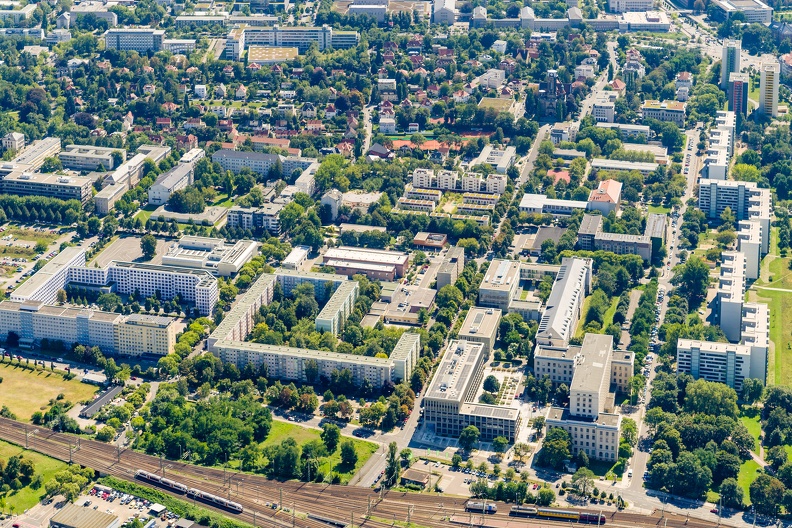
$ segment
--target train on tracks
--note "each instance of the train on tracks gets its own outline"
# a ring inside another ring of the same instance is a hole
[[[465,511],[471,512],[475,512],[489,514],[495,514],[497,511],[497,505],[490,503],[478,502],[472,501],[468,501],[465,505]]]
[[[525,517],[534,517],[542,519],[556,520],[589,524],[596,524],[599,526],[606,524],[606,517],[601,514],[581,512],[570,510],[531,507],[531,506],[518,505],[510,507],[510,516]]]
[[[136,470],[135,477],[171,490],[180,494],[185,494],[189,497],[206,503],[238,513],[242,513],[244,511],[242,506],[235,502],[226,499],[194,488],[190,488],[180,483],[143,470]]]

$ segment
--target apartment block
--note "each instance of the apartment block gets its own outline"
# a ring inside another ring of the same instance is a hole
[[[748,219],[752,196],[762,194],[756,183],[730,180],[717,180],[702,178],[699,183],[698,208],[703,211],[708,218],[718,218],[728,206],[735,215],[737,220]]]
[[[285,204],[275,203],[268,203],[258,207],[250,207],[234,206],[230,208],[227,214],[227,226],[230,227],[253,230],[265,230],[276,236],[280,234],[280,223],[279,214]]]
[[[595,251],[599,250],[612,252],[618,254],[632,254],[639,255],[646,262],[651,262],[654,246],[652,238],[646,234],[642,235],[635,235],[620,233],[607,233],[603,231],[603,216],[597,215],[585,214],[578,230],[578,246],[584,250]]]
[[[728,39],[723,42],[722,50],[721,73],[720,86],[724,91],[728,88],[730,79],[732,74],[741,72],[741,41]]]
[[[135,314],[124,316],[120,314],[67,306],[55,306],[39,301],[2,301],[0,305],[0,336],[6,336],[12,331],[20,337],[20,346],[27,347],[35,346],[45,339],[52,341],[61,341],[66,347],[78,342],[87,346],[98,346],[103,353],[133,356],[148,354],[164,356],[171,352],[176,341],[177,326],[174,319],[163,317]]]
[[[224,170],[230,170],[235,174],[239,173],[241,169],[246,167],[261,175],[268,175],[272,169],[279,167],[283,175],[291,175],[297,169],[304,171],[317,161],[315,158],[303,158],[295,156],[283,156],[260,152],[247,152],[222,149],[215,152],[212,156],[212,161],[219,163]]]
[[[756,221],[745,221],[738,222],[737,243],[738,251],[744,255],[746,263],[746,278],[749,280],[755,280],[759,278],[761,262],[763,256],[762,247],[762,232],[761,224]]]
[[[337,335],[341,333],[344,323],[351,313],[354,307],[355,302],[359,294],[359,284],[355,281],[345,281],[338,286],[317,317],[315,323],[316,330],[320,332],[329,332]]]
[[[727,94],[728,100],[728,110],[736,113],[740,113],[744,116],[748,116],[748,103],[750,88],[750,79],[749,74],[745,73],[732,72],[729,77],[729,82]]]
[[[168,171],[159,176],[152,186],[148,189],[148,199],[150,204],[155,205],[162,205],[166,203],[173,194],[177,191],[185,188],[193,183],[194,170],[197,162],[205,156],[203,149],[195,148],[186,153],[177,165]]]
[[[760,80],[759,103],[758,111],[768,116],[774,117],[778,117],[778,103],[780,80],[780,66],[777,61],[773,61],[762,63],[760,71]]]
[[[359,33],[335,30],[326,24],[321,27],[304,27],[300,26],[284,27],[277,25],[270,27],[243,25],[230,31],[226,40],[226,56],[232,60],[241,60],[244,51],[250,46],[287,47],[297,48],[301,52],[307,51],[311,44],[316,43],[320,51],[331,48],[338,49],[354,48],[359,42]]]
[[[704,379],[708,381],[724,383],[738,391],[742,390],[743,381],[748,378],[756,378],[765,381],[764,368],[760,375],[752,375],[751,368],[753,360],[750,346],[738,344],[701,341],[686,339],[679,339],[677,343],[677,366],[678,372],[688,373],[696,379]]]
[[[499,260],[493,260],[486,272],[483,280],[479,287],[478,305],[484,307],[497,308],[503,312],[508,312],[512,299],[515,297],[519,287],[521,263],[517,261]]]
[[[737,252],[723,252],[722,261],[717,293],[720,314],[719,323],[727,338],[733,342],[739,341],[740,337],[743,301],[746,284],[746,259],[744,254]]]

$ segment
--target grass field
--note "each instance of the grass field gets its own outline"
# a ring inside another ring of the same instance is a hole
[[[756,412],[748,414],[744,413],[741,415],[740,420],[746,427],[755,440],[754,452],[759,453],[760,444],[759,439],[761,432],[760,416],[757,408]]]
[[[35,231],[34,229],[18,227],[11,227],[4,232],[4,233],[26,241],[37,242],[41,241],[46,243],[51,244],[61,236],[57,233],[52,233],[48,231]]]
[[[350,469],[341,466],[340,448],[331,456],[327,458],[321,469],[326,474],[332,470],[340,474],[342,483],[348,481],[366,462],[379,447],[377,444],[352,438],[343,437],[341,441],[351,439],[355,446],[359,458],[354,468]],[[271,430],[267,439],[262,443],[262,447],[278,444],[287,438],[294,438],[299,446],[313,440],[320,439],[320,430],[307,428],[299,425],[273,419]]]
[[[140,218],[141,222],[145,225],[145,224],[151,216],[153,212],[157,209],[157,206],[151,205],[147,205],[146,207],[142,208],[140,212],[135,215],[135,218]]]
[[[659,214],[667,214],[671,212],[671,208],[663,206],[649,205],[648,208],[648,213]]]
[[[64,394],[65,399],[73,403],[90,399],[94,396],[99,388],[74,380],[65,381],[60,374],[51,372],[47,370],[39,372],[32,371],[7,363],[1,363],[0,368],[0,376],[3,380],[0,384],[0,402],[5,405],[22,421],[29,421],[33,413],[47,407],[49,400],[57,397],[58,394]]]
[[[613,323],[613,318],[616,312],[618,305],[619,297],[617,296],[612,299],[610,306],[603,316],[602,330],[598,333],[604,333],[604,331],[609,325]],[[583,317],[579,323],[575,333],[575,337],[583,337],[584,333],[584,325],[585,317],[588,312],[590,305],[591,296],[587,296],[584,302],[582,311]]]
[[[760,468],[759,464],[752,459],[743,463],[740,469],[737,480],[740,486],[744,491],[744,500],[746,504],[750,504],[750,484],[755,480],[757,472]]]
[[[12,456],[21,454],[24,458],[29,459],[33,462],[36,475],[42,475],[42,482],[46,482],[52,479],[54,474],[67,468],[67,464],[9,443],[0,440],[0,459],[6,460]],[[5,511],[20,513],[38,503],[47,494],[43,485],[37,489],[26,487],[16,491],[11,491],[0,495],[5,501]]]
[[[768,384],[785,385],[792,383],[792,334],[784,329],[784,324],[792,319],[792,294],[786,292],[757,289],[757,297],[759,302],[767,303],[770,314],[770,337],[774,351],[768,357]]]

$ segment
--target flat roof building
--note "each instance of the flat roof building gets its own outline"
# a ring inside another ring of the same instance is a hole
[[[558,346],[566,345],[576,329],[581,316],[584,299],[591,292],[592,276],[593,271],[591,259],[569,258],[564,258],[550,294],[547,300],[545,310],[540,321],[535,340],[538,344]]]
[[[587,210],[590,204],[586,201],[556,199],[550,198],[545,195],[526,193],[522,198],[519,205],[519,211],[531,214],[549,214],[555,216],[568,216],[577,210]]]
[[[171,245],[162,259],[163,265],[207,270],[213,274],[227,277],[234,275],[252,258],[258,253],[258,243],[253,240],[239,240],[233,245],[227,245],[223,239],[197,236],[183,236],[179,241]]]
[[[328,265],[337,267],[340,263],[344,263],[344,272],[337,272],[345,275],[354,274],[354,269],[359,269],[361,274],[368,274],[375,270],[369,266],[385,267],[392,268],[397,277],[404,276],[409,265],[409,255],[402,252],[345,246],[337,248],[331,248],[326,251],[323,257],[323,262]]]
[[[667,121],[675,123],[678,127],[683,128],[685,123],[687,102],[669,101],[646,100],[641,107],[642,114],[644,119],[655,119],[661,121]]]
[[[511,301],[514,298],[519,287],[521,263],[519,261],[497,260],[493,260],[490,265],[479,288],[478,301],[478,305],[485,307],[497,308],[503,312],[508,312]]]
[[[126,150],[120,149],[87,145],[67,145],[58,155],[63,166],[69,169],[84,171],[95,171],[103,168],[106,170],[113,170],[116,166],[116,158],[119,159],[118,165],[122,164],[126,159]]]
[[[57,512],[49,521],[50,528],[116,528],[120,525],[120,521],[118,517],[114,515],[69,503]]]
[[[488,355],[494,351],[502,313],[499,309],[473,307],[469,309],[460,329],[458,335],[458,339],[470,342],[481,343],[484,347],[484,352]]]
[[[510,441],[515,441],[521,421],[519,408],[511,405],[489,405],[476,402],[476,395],[483,381],[484,366],[487,358],[483,344],[460,340],[451,340],[424,397],[424,417],[427,423],[434,425],[434,433],[445,436],[458,437],[461,431],[470,424],[479,428],[482,440],[489,441],[499,436],[505,437]]]
[[[86,262],[85,250],[80,247],[68,247],[50,260],[27,280],[11,293],[10,299],[14,301],[41,301],[52,305],[56,300],[58,291],[64,288],[68,281],[70,268],[76,266],[84,266]]]
[[[20,172],[13,172],[4,176],[0,184],[3,193],[18,195],[46,196],[63,200],[77,200],[84,204],[90,201],[92,197],[93,179],[86,177],[58,175],[59,174]]]
[[[439,291],[442,287],[450,284],[453,285],[464,268],[465,262],[464,248],[453,246],[448,249],[449,250],[438,268],[436,280],[436,289]]]

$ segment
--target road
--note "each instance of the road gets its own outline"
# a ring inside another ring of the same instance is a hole
[[[363,114],[365,134],[364,138],[362,151],[364,154],[367,153],[371,145],[372,132],[373,126],[372,122],[371,113],[375,106],[373,103],[368,105],[363,108]]]
[[[590,92],[586,97],[583,102],[580,109],[580,117],[578,121],[582,120],[586,116],[591,112],[594,102],[599,99],[604,92],[604,88],[609,83],[607,69],[601,72],[600,77]],[[618,43],[610,41],[607,44],[609,54],[610,64],[613,66],[614,74],[618,71],[619,67],[615,50]]]

